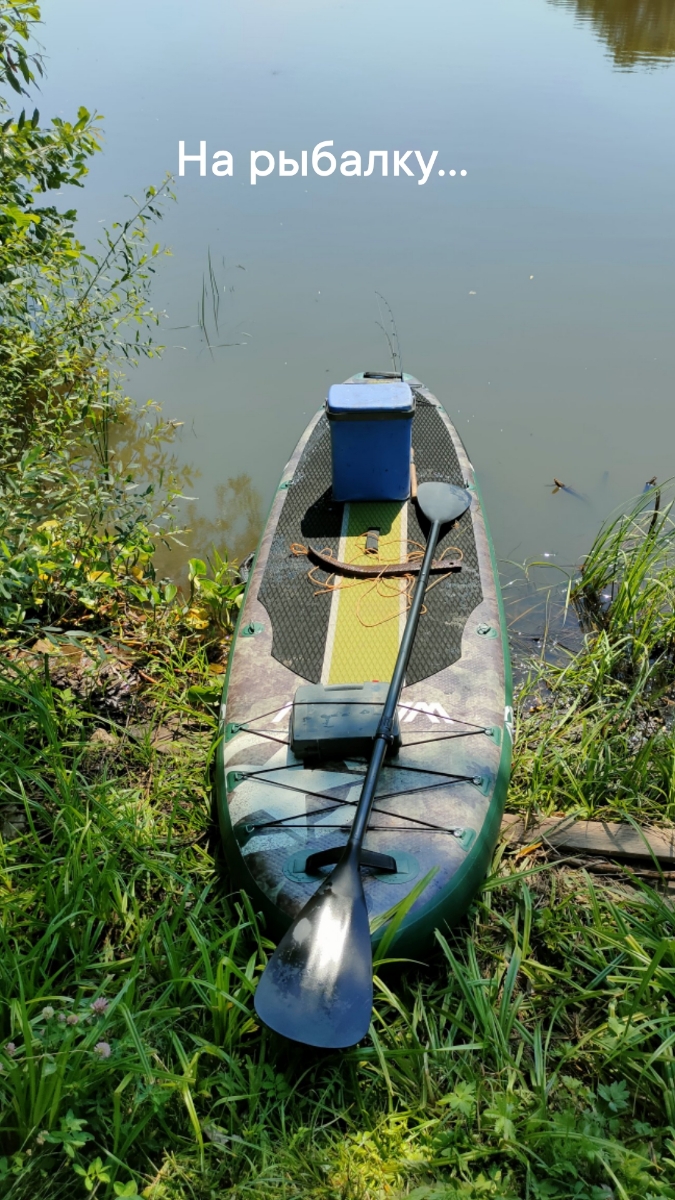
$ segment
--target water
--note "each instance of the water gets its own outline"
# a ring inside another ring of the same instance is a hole
[[[45,0],[43,38],[49,57],[40,110],[69,116],[81,102],[105,114],[106,143],[77,202],[82,236],[89,241],[126,209],[123,197],[177,169],[177,142],[196,154],[199,140],[234,153],[235,178],[200,177],[190,164],[160,232],[174,251],[155,279],[154,303],[167,311],[164,358],[137,371],[129,385],[138,399],[156,398],[168,417],[185,422],[175,451],[192,472],[189,547],[193,554],[225,541],[241,556],[254,544],[286,457],[330,384],[359,370],[391,367],[375,294],[386,296],[398,326],[403,365],[429,385],[453,416],[479,473],[499,556],[507,562],[553,554],[558,565],[579,560],[602,519],[654,476],[672,476],[674,435],[672,301],[675,181],[671,120],[675,98],[675,6],[668,0],[320,0],[200,0],[188,8],[174,0],[94,6],[84,0]],[[319,177],[247,180],[250,149],[284,150],[294,158],[326,138],[338,150],[397,149],[440,150],[427,185],[408,178]],[[202,317],[211,343],[231,343],[209,352],[198,318],[210,260],[220,290],[217,331],[208,294]],[[437,167],[468,174],[439,177]]]

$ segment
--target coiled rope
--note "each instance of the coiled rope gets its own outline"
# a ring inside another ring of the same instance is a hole
[[[307,577],[315,588],[314,597],[354,588],[361,588],[361,594],[357,602],[355,615],[363,628],[375,628],[401,617],[399,610],[374,622],[365,620],[361,612],[362,606],[374,591],[380,598],[392,600],[401,597],[405,597],[405,612],[410,608],[414,591],[415,573],[407,574],[397,578],[381,574],[368,578],[340,578],[336,572],[329,573],[325,580],[318,579],[315,572],[325,569],[318,564],[311,567],[307,573]],[[392,561],[416,563],[424,557],[425,548],[421,543],[407,538],[408,550],[404,559],[381,560],[383,572]],[[309,556],[310,548],[297,542],[290,545],[291,552],[295,557]],[[456,546],[446,547],[444,553],[453,553],[457,562],[463,561],[463,551]],[[350,560],[344,560],[347,566],[355,563],[365,555],[365,535],[363,535],[364,545]],[[427,586],[427,592],[451,576],[453,572],[445,572]],[[400,548],[400,538],[379,542],[380,549],[390,545]],[[320,552],[328,558],[334,557],[331,547],[324,547]],[[427,608],[423,605],[422,614],[426,614]]]

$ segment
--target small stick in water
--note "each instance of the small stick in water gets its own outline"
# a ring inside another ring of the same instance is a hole
[[[653,510],[647,536],[649,537],[653,534],[656,524],[660,508],[661,494],[661,488],[656,488],[655,493]],[[656,476],[653,477],[652,486],[656,483]],[[647,487],[645,490],[649,490]]]

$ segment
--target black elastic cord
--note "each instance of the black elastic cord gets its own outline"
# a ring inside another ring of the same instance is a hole
[[[448,716],[443,716],[426,712],[413,705],[408,705],[399,703],[398,707],[407,709],[408,711],[412,711],[420,715],[429,717],[430,721],[433,717],[437,722],[444,721],[452,723],[459,723],[467,725],[479,732],[484,732],[486,725],[478,725],[460,718],[455,718]]]
[[[368,832],[384,831],[399,833],[422,832],[453,833],[453,830],[432,823],[419,821],[416,825],[401,827],[381,827],[369,825]],[[315,826],[307,825],[283,825],[283,829],[326,830],[331,829],[350,830],[351,826],[347,824],[322,823]],[[250,827],[252,836],[260,831],[281,825],[284,821],[298,818],[301,814],[295,814],[294,818],[285,818]],[[381,811],[381,815],[388,815],[396,817],[396,814],[391,814],[383,810],[373,809],[374,813]],[[407,817],[401,820],[415,820]]]
[[[241,729],[243,731],[255,736],[289,747],[291,742],[287,739],[283,739],[275,737],[266,731]]]
[[[246,778],[255,778],[263,774],[271,773],[275,771],[290,770],[300,768],[304,768],[305,764],[301,761],[295,763],[285,764],[275,767],[264,767],[257,771],[249,771],[245,772]],[[236,773],[236,765],[229,769]]]
[[[250,718],[246,722],[242,723],[235,721],[227,722],[231,724],[237,725],[239,730],[244,730],[249,723],[255,721],[260,720],[272,715],[292,706],[292,701],[289,701],[280,707],[278,706],[274,709]]]
[[[437,742],[452,740],[470,736],[474,736],[485,733],[485,729],[483,727],[475,729],[469,730],[452,734],[443,735],[418,741],[408,742],[402,742],[401,748],[405,749],[412,746],[425,745],[431,745]],[[430,734],[436,732],[432,730]]]
[[[442,783],[433,783],[429,785],[376,795],[375,800],[395,798],[448,786],[461,782],[473,782],[476,776],[458,775],[453,777],[447,776]],[[274,780],[266,780],[259,775],[255,776],[262,782],[288,790],[294,791],[314,798],[329,800],[336,803],[353,803],[348,801],[340,801],[338,797],[333,797],[325,793],[321,793]],[[242,781],[250,777],[247,773],[239,772],[242,776]],[[348,784],[336,784],[334,788],[353,786]],[[354,775],[360,775],[360,772],[353,772]]]
[[[414,705],[409,705],[399,702],[397,707],[416,713],[422,716],[435,717],[436,722],[445,721],[455,724],[457,723],[469,726],[479,732],[484,732],[485,726],[480,726],[460,718],[426,713]],[[238,731],[259,732],[246,728],[253,722],[283,711],[287,708],[292,708],[293,701],[288,701],[285,705],[247,719],[243,724],[235,721],[230,723],[238,726]],[[310,701],[314,705],[359,705],[368,704],[375,706],[383,707],[384,702],[364,699],[356,700],[327,699],[323,700]]]
[[[438,771],[431,769],[390,762],[384,764],[382,770],[390,770],[405,771],[424,774],[434,776],[442,776],[450,781],[454,781],[458,779],[469,779],[472,781],[477,776],[463,776],[456,773],[451,773]],[[364,773],[345,767],[345,772],[354,775],[362,775]]]
[[[404,749],[410,746],[425,745],[429,745],[439,742],[450,740],[455,740],[463,737],[472,736],[485,733],[485,729],[481,727],[473,729],[439,736],[419,741],[407,742],[402,742],[402,748]],[[238,731],[245,732],[251,735],[260,737],[278,744],[290,747],[291,743],[288,739],[283,739],[273,736],[269,731],[248,729],[244,726],[240,726]],[[430,734],[435,733],[431,729]]]
[[[326,808],[315,810],[309,813],[296,813],[289,816],[247,826],[245,821],[240,823],[252,832],[283,825],[287,828],[323,829],[328,828],[342,828],[342,826],[333,826],[325,823],[310,825],[308,819],[335,811],[335,806],[356,806],[356,801],[335,799],[333,808]],[[386,815],[398,820],[411,822],[415,825],[430,830],[446,832],[445,828],[407,814],[398,814],[374,806],[373,811],[381,815]],[[286,824],[286,822],[295,821],[305,817],[305,824],[296,826]],[[407,794],[407,792],[390,794],[394,797]],[[446,785],[431,785],[435,787]],[[400,831],[405,832],[405,828]]]

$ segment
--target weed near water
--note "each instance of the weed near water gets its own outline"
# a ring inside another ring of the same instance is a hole
[[[600,531],[576,581],[570,583],[571,602],[577,606],[585,636],[582,650],[562,662],[533,664],[519,703],[519,742],[510,796],[511,802],[526,811],[577,813],[585,818],[630,819],[643,823],[672,823],[675,819],[675,616],[675,527],[667,488],[658,493],[666,502],[657,510],[653,492],[641,497]]]
[[[597,885],[583,872],[502,851],[463,928],[439,934],[437,952],[425,967],[381,968],[370,1036],[359,1046],[336,1057],[289,1045],[259,1026],[252,1003],[256,983],[272,947],[246,896],[230,893],[211,820],[208,772],[217,727],[211,704],[222,664],[222,619],[195,612],[196,597],[178,621],[174,605],[151,605],[119,627],[120,646],[132,646],[138,689],[121,712],[106,708],[96,686],[78,690],[58,655],[10,654],[0,677],[0,774],[5,800],[0,860],[0,1187],[11,1200],[72,1194],[175,1200],[183,1196],[339,1200],[484,1198],[675,1198],[675,945],[671,899],[645,886]],[[522,696],[513,793],[514,804],[535,811],[591,811],[664,820],[663,755],[670,753],[668,727],[630,742],[667,698],[668,680],[620,649],[624,628],[589,629],[584,648],[564,667],[538,666]],[[530,703],[537,687],[546,703]]]

